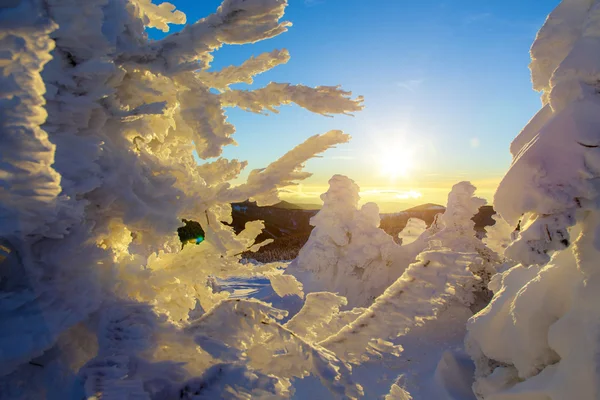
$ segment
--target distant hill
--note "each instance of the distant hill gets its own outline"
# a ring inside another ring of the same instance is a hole
[[[271,206],[274,208],[284,209],[297,210],[301,209],[303,208],[296,204],[295,204],[285,201],[281,201],[278,203]]]
[[[245,201],[245,202],[232,204],[232,213],[233,221],[231,225],[237,233],[243,230],[246,222],[257,220],[263,220],[265,225],[263,233],[258,237],[258,241],[270,238],[276,239],[296,234],[309,235],[312,228],[309,223],[310,218],[317,213],[317,210],[306,210],[288,202],[281,202],[273,206],[260,207],[254,202]]]
[[[313,211],[322,209],[322,205],[318,204],[292,203],[284,200],[276,204],[269,207],[281,209],[292,210],[309,210]],[[435,212],[433,211],[441,212],[445,211],[445,207],[441,205],[430,203],[425,203],[427,204],[420,205],[407,209],[401,212],[407,213],[420,212]]]
[[[298,206],[302,207],[302,209],[307,210],[319,210],[322,208],[322,204],[312,204],[298,203]]]
[[[281,201],[271,207],[275,208],[293,210],[320,210],[322,206],[323,205],[315,204],[293,203],[292,203],[285,201]]]
[[[272,238],[274,242],[262,248],[256,253],[247,253],[246,256],[265,262],[275,261],[285,259],[292,259],[296,257],[300,249],[306,242],[313,228],[309,222],[311,217],[317,213],[321,206],[314,204],[298,204],[282,201],[272,206],[260,207],[254,202],[244,201],[246,202],[232,204],[233,227],[237,234],[243,230],[246,222],[256,220],[263,220],[266,228],[258,238],[259,242],[265,239]],[[427,203],[393,214],[382,214],[380,227],[394,238],[404,227],[408,219],[413,217],[423,219],[429,227],[436,215],[445,211],[445,207],[437,204]],[[485,226],[493,225],[495,221],[491,218],[495,212],[491,206],[483,206],[473,218],[476,231],[482,232]]]
[[[431,203],[428,203],[421,205],[410,208],[403,211],[404,212],[414,212],[433,211],[444,212],[446,208],[444,206],[436,204]]]

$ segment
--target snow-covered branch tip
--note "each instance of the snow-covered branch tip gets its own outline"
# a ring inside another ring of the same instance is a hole
[[[230,66],[215,72],[200,71],[196,72],[197,76],[204,82],[206,86],[222,91],[230,90],[229,86],[233,84],[240,83],[252,84],[255,76],[265,72],[279,65],[287,63],[290,58],[289,51],[285,50],[274,50],[268,53],[262,53],[256,57],[252,57],[244,62],[240,67]]]
[[[308,294],[303,307],[298,314],[297,314],[286,323],[285,327],[301,337],[311,343],[317,343],[323,340],[337,332],[343,327],[351,323],[366,310],[362,308],[355,308],[345,311],[340,311],[340,307],[347,306],[347,300],[343,297],[330,292],[314,292]]]
[[[186,24],[186,16],[183,12],[176,10],[173,4],[166,2],[157,5],[153,4],[151,0],[131,0],[137,6],[141,15],[140,16],[144,22],[145,26],[159,29],[164,32],[169,32],[169,24]]]
[[[186,331],[194,337],[199,346],[216,358],[229,361],[241,361],[264,374],[271,374],[282,379],[301,378],[313,373],[336,396],[355,399],[363,395],[362,387],[352,381],[350,367],[324,348],[309,343],[275,321],[284,317],[286,312],[272,308],[268,304],[255,300],[223,300],[206,314],[192,324]]]
[[[478,254],[471,253],[459,253],[446,249],[421,252],[416,263],[411,264],[401,277],[393,284],[369,307],[354,321],[318,344],[334,352],[340,359],[353,363],[358,364],[374,356],[380,356],[383,352],[398,355],[403,351],[401,346],[393,343],[393,340],[429,319],[433,319],[451,301],[469,302],[472,295],[470,288],[476,279],[468,269],[471,264],[479,262]]]
[[[329,117],[333,114],[353,115],[350,113],[362,110],[364,97],[360,96],[354,99],[351,98],[352,92],[342,90],[339,86],[320,86],[313,88],[302,85],[293,85],[286,83],[271,83],[263,88],[248,91],[240,90],[233,90],[225,92],[220,95],[221,103],[224,107],[236,107],[256,113],[263,113],[267,110],[277,114],[277,106],[294,103],[312,112]]]
[[[137,51],[130,54],[120,54],[120,60],[126,63],[131,62],[139,67],[167,74],[172,74],[184,71],[191,71],[208,68],[213,57],[211,53],[225,44],[241,44],[252,43],[271,38],[285,32],[292,23],[279,21],[283,16],[288,0],[225,0],[219,7],[216,12],[183,29],[179,32],[170,35],[161,40],[151,43]]]
[[[224,195],[228,202],[242,201],[248,199],[255,201],[260,205],[270,205],[279,201],[278,190],[283,187],[293,185],[298,181],[311,177],[311,173],[301,171],[305,162],[335,145],[345,143],[350,140],[350,136],[339,130],[332,130],[320,135],[314,135],[265,168],[251,171],[246,183],[230,189]]]

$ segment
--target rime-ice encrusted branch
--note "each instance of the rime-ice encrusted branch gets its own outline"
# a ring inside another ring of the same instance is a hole
[[[284,271],[278,270],[266,274],[274,291],[281,297],[294,295],[302,298],[304,297],[304,293],[302,289],[302,285],[294,276],[281,274]]]
[[[395,346],[389,341],[405,334],[410,329],[421,324],[428,319],[432,319],[452,301],[460,300],[468,304],[472,299],[472,288],[476,279],[468,268],[473,264],[481,261],[476,253],[461,253],[443,249],[422,252],[415,263],[410,265],[403,275],[380,296],[358,318],[335,334],[318,344],[332,351],[343,360],[358,364],[369,358],[385,352],[398,355],[402,350],[401,346]]]
[[[229,160],[222,158],[220,158],[214,161],[202,164],[196,168],[197,173],[202,176],[205,182],[209,185],[213,185],[228,181],[237,177],[240,173],[247,165],[247,161]]]
[[[271,374],[281,379],[300,378],[312,373],[319,377],[324,385],[335,395],[354,399],[362,395],[362,388],[351,380],[349,367],[334,357],[332,353],[321,347],[310,344],[279,324],[275,319],[280,319],[287,313],[273,308],[266,304],[255,300],[245,300],[238,299],[223,301],[187,328],[187,332],[195,337],[197,343],[214,357],[226,361],[243,361],[250,367],[266,374]]]
[[[186,24],[186,16],[183,12],[176,10],[173,4],[166,2],[157,5],[152,3],[151,0],[133,0],[131,1],[137,5],[146,26],[159,29],[164,32],[169,32],[169,24]]]
[[[208,89],[194,73],[188,72],[175,77],[179,89],[176,94],[179,105],[179,120],[182,124],[183,129],[193,140],[197,154],[202,158],[207,158],[219,156],[224,146],[236,143],[231,136],[236,132],[234,126],[227,122],[219,97]]]
[[[278,22],[283,16],[287,0],[225,0],[215,13],[191,25],[186,26],[183,30],[156,42],[151,43],[138,51],[128,54],[121,54],[120,58],[121,62],[131,62],[141,67],[170,74],[186,70],[207,69],[212,59],[211,52],[225,44],[239,44],[252,43],[273,37],[285,32],[291,24],[287,22]]]
[[[336,323],[340,314],[340,307],[344,306],[348,303],[345,298],[330,292],[316,292],[307,294],[303,309],[285,324],[285,327],[309,342],[314,343],[324,339],[338,331],[344,325],[340,326]],[[356,319],[362,309],[358,309],[357,313],[354,308],[351,313]],[[349,323],[353,321],[349,320],[344,322]]]
[[[98,331],[98,354],[79,370],[79,376],[83,384],[86,397],[93,397],[99,394],[108,398],[131,398],[150,399],[152,395],[156,395],[162,392],[169,392],[172,384],[183,380],[186,375],[181,365],[173,362],[155,363],[149,363],[141,357],[143,353],[148,351],[156,342],[156,335],[163,327],[163,322],[147,305],[130,302],[107,304],[97,317]]]
[[[225,193],[225,199],[230,202],[238,201],[250,198],[260,205],[270,205],[279,201],[277,189],[294,184],[311,176],[311,173],[300,171],[305,162],[335,145],[348,142],[351,137],[338,130],[333,130],[321,135],[314,135],[265,168],[251,171],[246,183],[232,188]]]
[[[261,373],[248,367],[249,366],[239,363],[220,363],[211,367],[200,377],[194,378],[187,381],[172,391],[171,396],[181,399],[190,400],[197,399],[199,395],[208,399],[222,399],[281,398],[288,398],[290,394],[286,385],[282,384],[276,377]]]
[[[339,86],[320,86],[313,88],[302,85],[293,85],[285,83],[272,83],[263,88],[249,91],[237,90],[231,90],[220,94],[221,103],[226,107],[231,107],[235,106],[256,113],[263,113],[267,110],[276,113],[278,106],[294,103],[312,112],[327,116],[331,114],[344,114],[348,115],[352,112],[360,111],[363,107],[362,103],[363,99],[361,95],[354,99],[350,98],[351,92],[341,90]]]
[[[41,1],[29,0],[17,2],[14,7],[3,7],[0,16],[0,46],[3,50],[0,54],[0,237],[14,234],[25,235],[44,225],[48,213],[55,213],[55,201],[61,190],[60,176],[52,166],[55,155],[55,146],[49,139],[47,133],[39,127],[46,119],[44,94],[46,89],[40,74],[44,66],[51,58],[50,53],[54,47],[54,43],[48,36],[57,27],[40,7]]]
[[[256,57],[252,57],[245,61],[240,67],[230,66],[216,72],[199,71],[196,73],[200,80],[209,87],[223,91],[229,90],[230,85],[238,83],[243,83],[252,84],[254,76],[265,72],[273,68],[278,65],[287,63],[290,57],[289,52],[285,50],[274,50],[268,53],[262,53]]]
[[[401,387],[396,384],[393,384],[390,389],[390,392],[385,396],[384,400],[413,400],[412,396],[405,390]]]

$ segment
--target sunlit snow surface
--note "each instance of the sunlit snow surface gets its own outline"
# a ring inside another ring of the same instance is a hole
[[[458,303],[453,303],[438,319],[429,322],[424,326],[413,329],[407,335],[393,341],[404,348],[401,357],[385,354],[379,358],[354,367],[353,378],[364,387],[366,398],[379,398],[388,394],[391,386],[395,384],[409,392],[414,399],[441,399],[472,400],[476,399],[471,389],[473,381],[474,364],[465,352],[463,343],[466,332],[465,326],[472,313],[468,308]],[[263,278],[249,279],[232,279],[221,282],[221,288],[231,292],[234,298],[254,298],[269,302],[278,308],[288,310],[291,314],[284,320],[288,320],[301,308],[301,300],[296,297],[278,297],[270,286],[269,281]],[[294,383],[296,391],[292,399],[329,398],[329,391],[311,376]]]

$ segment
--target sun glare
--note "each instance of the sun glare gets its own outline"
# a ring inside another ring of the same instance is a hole
[[[390,149],[383,151],[379,157],[380,170],[382,174],[392,179],[408,176],[413,167],[413,163],[412,154],[406,151],[400,150],[395,146]]]

